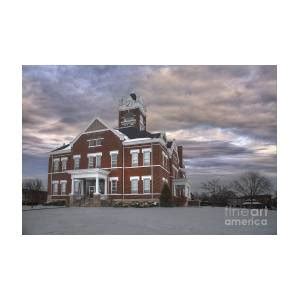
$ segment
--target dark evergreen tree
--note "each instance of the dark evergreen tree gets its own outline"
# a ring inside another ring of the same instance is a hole
[[[168,207],[173,206],[172,196],[171,191],[168,184],[166,183],[164,183],[160,196],[160,206],[164,207]]]

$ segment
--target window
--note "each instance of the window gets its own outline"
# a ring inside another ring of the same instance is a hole
[[[111,157],[111,167],[117,167],[117,154],[112,154]]]
[[[95,140],[89,140],[88,143],[89,143],[89,147],[95,147]]]
[[[67,158],[64,158],[60,161],[62,161],[62,171],[68,170],[67,169]]]
[[[81,157],[77,156],[75,157],[74,158],[74,168],[75,170],[80,168],[80,158]]]
[[[54,159],[53,164],[53,170],[54,172],[58,172],[59,170],[59,159]]]
[[[131,165],[134,166],[138,166],[138,152],[134,152],[132,153],[131,154],[132,161]]]
[[[74,191],[76,195],[81,194],[81,184],[79,180],[75,180],[74,183]]]
[[[90,147],[94,147],[101,146],[102,142],[102,138],[98,138],[100,139],[94,139],[88,140],[89,146]]]
[[[112,167],[117,167],[117,161],[118,151],[112,151],[110,152],[111,158],[111,167],[114,168]]]
[[[52,185],[52,191],[53,195],[57,195],[58,193],[58,182],[53,182]]]
[[[94,168],[94,157],[93,156],[89,156],[88,159],[88,168]]]
[[[144,178],[143,181],[143,192],[146,193],[150,193],[150,178]]]
[[[66,193],[66,181],[61,181],[61,195],[65,195]]]
[[[100,168],[101,166],[101,155],[97,155],[96,158],[96,168]]]
[[[131,193],[138,193],[138,185],[139,177],[132,177],[130,178],[131,184]]]
[[[111,180],[111,193],[114,194],[112,193],[117,193],[117,180],[113,179],[115,180]]]
[[[148,151],[144,151],[146,152],[143,152],[143,165],[145,166],[150,165],[150,153],[152,152]]]

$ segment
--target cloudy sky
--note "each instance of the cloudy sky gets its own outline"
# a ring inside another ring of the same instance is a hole
[[[118,112],[118,100],[133,91],[142,96],[147,106],[147,130],[152,131],[166,131],[169,139],[175,138],[178,144],[184,145],[184,154],[185,162],[194,190],[198,189],[201,183],[212,178],[219,178],[225,182],[246,171],[258,171],[267,176],[276,183],[276,90],[277,78],[275,66],[23,66],[23,178],[38,177],[46,181],[48,152],[65,142],[70,142],[90,121],[93,117],[98,116],[112,126],[117,128]]]

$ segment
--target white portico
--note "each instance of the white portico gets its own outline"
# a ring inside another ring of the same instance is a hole
[[[104,170],[99,168],[88,168],[90,169],[69,170],[68,172],[71,176],[72,181],[71,184],[71,196],[83,196],[90,195],[90,196],[103,194],[104,195],[108,195],[108,177],[109,171]]]
[[[191,185],[189,181],[185,178],[181,178],[177,179],[174,179],[173,182],[173,194],[176,196],[182,197],[186,197],[189,201],[191,198]]]

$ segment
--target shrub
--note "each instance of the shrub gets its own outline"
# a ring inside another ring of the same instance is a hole
[[[44,204],[42,205],[49,206],[64,206],[66,205],[66,201],[64,200],[54,200],[56,201],[52,201]]]
[[[161,193],[160,198],[160,206],[163,207],[170,207],[174,206],[172,199],[172,196],[171,191],[168,184],[166,183],[164,183]]]
[[[122,208],[128,207],[141,208],[154,207],[158,207],[158,203],[157,202],[149,201],[138,201],[126,202],[118,201],[120,202],[115,202],[111,205],[114,207],[124,207]]]

